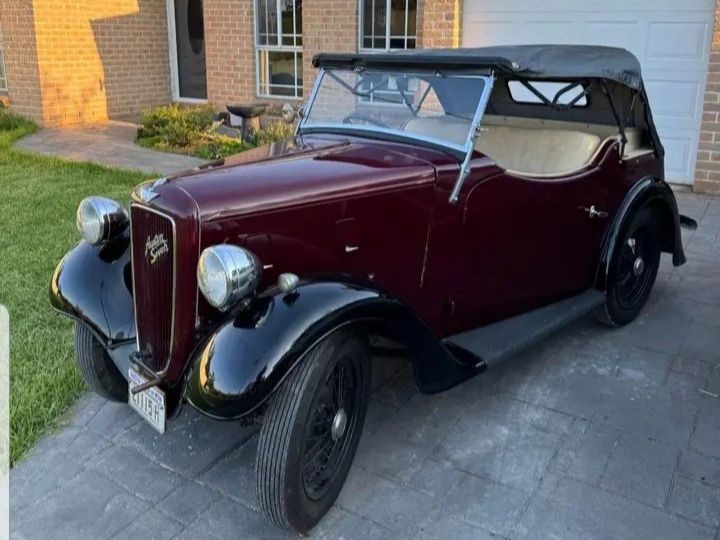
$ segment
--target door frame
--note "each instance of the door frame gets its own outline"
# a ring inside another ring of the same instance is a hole
[[[203,104],[208,103],[208,99],[188,98],[180,96],[179,89],[179,67],[177,49],[176,24],[174,0],[166,0],[167,27],[169,54],[170,76],[171,96],[172,102]]]

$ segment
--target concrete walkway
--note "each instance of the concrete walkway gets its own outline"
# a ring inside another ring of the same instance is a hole
[[[151,175],[166,176],[196,167],[204,162],[193,157],[144,149],[135,143],[137,126],[131,123],[118,121],[111,121],[104,125],[49,129],[43,129],[18,141],[15,146],[18,148],[46,155],[61,157],[73,160],[95,162],[103,165],[141,171]]]
[[[374,367],[378,376],[361,445],[341,497],[310,537],[358,539],[394,538],[555,538],[720,539],[720,200],[679,193],[681,211],[701,221],[699,231],[685,235],[689,264],[676,270],[665,255],[655,291],[640,318],[624,329],[610,330],[587,318],[506,364],[439,396],[418,394],[407,364],[379,360]],[[187,406],[164,436],[157,435],[125,405],[108,404],[93,396],[85,396],[63,430],[44,439],[11,473],[11,530],[15,538],[288,538],[260,516],[254,488],[256,429],[204,419]]]

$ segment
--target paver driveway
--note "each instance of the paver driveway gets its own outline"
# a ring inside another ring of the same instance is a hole
[[[656,288],[642,316],[627,328],[611,331],[590,319],[581,321],[511,362],[439,396],[418,394],[406,363],[389,360],[375,364],[379,374],[365,433],[352,470],[337,504],[310,536],[333,538],[645,538],[720,539],[720,200],[679,193],[681,210],[701,221],[699,231],[685,235],[689,264],[675,271],[666,255]],[[206,420],[187,407],[165,436],[158,436],[124,405],[107,404],[91,396],[84,398],[66,428],[42,441],[11,473],[11,529],[17,538],[264,538],[285,536],[266,523],[258,512],[253,478],[256,428]]]

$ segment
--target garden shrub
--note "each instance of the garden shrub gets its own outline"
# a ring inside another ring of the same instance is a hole
[[[138,142],[141,146],[158,150],[189,154],[208,160],[218,159],[238,153],[254,147],[289,138],[293,136],[295,126],[277,122],[253,132],[246,141],[218,133],[221,123],[210,105],[191,107],[174,104],[149,110],[142,115],[142,125],[138,131]]]

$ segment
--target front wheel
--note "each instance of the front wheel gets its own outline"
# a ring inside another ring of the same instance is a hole
[[[77,365],[86,383],[91,390],[107,400],[121,402],[127,402],[128,384],[102,345],[84,324],[76,322],[75,331],[75,348]]]
[[[256,485],[260,507],[267,518],[281,528],[301,532],[309,531],[331,507],[341,490],[355,454],[364,422],[370,391],[370,351],[364,335],[341,329],[332,334],[314,347],[295,368],[277,391],[267,409],[259,438],[256,466]]]
[[[640,209],[632,220],[623,237],[622,243],[617,246],[611,265],[605,306],[599,316],[601,322],[613,326],[622,326],[634,320],[646,302],[656,279],[661,255],[660,229],[657,215],[650,207]]]

